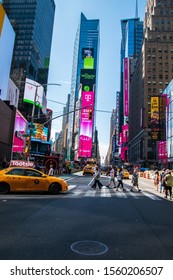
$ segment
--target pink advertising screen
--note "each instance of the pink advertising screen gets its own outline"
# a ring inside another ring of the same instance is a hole
[[[91,157],[92,153],[92,133],[93,129],[94,111],[94,92],[89,91],[87,92],[83,91],[82,94],[82,106],[80,124],[80,129],[79,148],[78,157]],[[89,118],[89,114],[90,110],[92,111],[92,116],[90,120]]]
[[[13,144],[12,152],[16,152],[23,153],[25,142],[25,138],[22,137],[22,134],[25,134],[27,129],[27,122],[25,118],[17,110],[16,114],[15,123],[14,131]]]
[[[128,116],[129,114],[129,60],[130,59],[126,58],[124,60],[124,116]]]

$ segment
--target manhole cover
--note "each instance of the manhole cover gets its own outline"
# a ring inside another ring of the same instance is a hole
[[[104,244],[100,242],[95,241],[91,241],[87,240],[85,241],[81,241],[73,243],[71,246],[72,251],[74,251],[76,253],[84,255],[89,255],[91,256],[96,255],[100,255],[106,253],[108,251],[108,247]]]

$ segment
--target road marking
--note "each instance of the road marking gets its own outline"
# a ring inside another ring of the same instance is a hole
[[[144,195],[148,197],[153,200],[162,200],[162,199],[154,195],[146,193],[147,192],[142,192],[143,194]]]

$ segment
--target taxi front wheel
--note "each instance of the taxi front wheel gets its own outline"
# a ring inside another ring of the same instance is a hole
[[[61,185],[57,183],[52,183],[54,184],[51,184],[49,188],[49,192],[52,194],[58,194],[61,190]]]
[[[4,182],[1,182],[0,185],[0,193],[5,194],[9,192],[10,190],[10,188],[8,184]]]

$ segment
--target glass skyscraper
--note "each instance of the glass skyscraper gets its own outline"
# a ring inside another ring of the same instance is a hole
[[[71,81],[70,104],[70,110],[74,110],[76,107],[76,103],[80,96],[81,89],[80,86],[80,81],[81,71],[84,67],[84,62],[83,53],[84,49],[91,50],[91,55],[94,59],[94,66],[93,66],[96,71],[96,81],[94,86],[95,98],[95,105],[96,103],[97,81],[98,62],[99,48],[100,39],[99,36],[99,20],[97,19],[88,20],[81,12],[80,22],[77,31],[74,46],[73,56],[72,77]],[[74,127],[75,113],[69,115],[68,132],[68,146],[67,155],[68,159],[74,159],[74,148],[76,139],[75,141]]]
[[[53,27],[54,22],[55,6],[54,0],[34,0],[30,1],[20,0],[3,0],[3,6],[10,21],[16,34],[15,44],[12,63],[11,74],[12,79],[20,89],[20,93],[19,108],[25,116],[28,109],[25,104],[22,104],[24,84],[20,82],[25,80],[26,77],[36,81],[42,84],[46,84],[48,80],[49,59],[50,57],[52,39]]]
[[[123,87],[124,79],[124,58],[131,57],[135,59],[138,57],[141,51],[142,44],[143,38],[143,22],[138,18],[133,18],[129,19],[125,19],[121,20],[121,29],[122,33],[121,46],[121,62],[120,60],[121,66],[120,84],[119,105],[119,131],[121,131],[121,128],[124,123],[124,119],[123,108],[124,104],[123,103],[123,99],[124,85]]]

